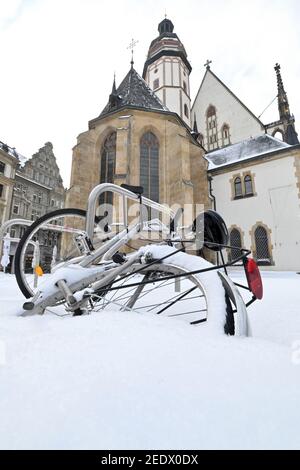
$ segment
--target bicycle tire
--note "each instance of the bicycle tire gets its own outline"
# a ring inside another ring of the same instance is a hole
[[[67,215],[72,215],[79,216],[85,218],[86,216],[86,211],[81,209],[73,208],[66,208],[64,209],[58,209],[54,211],[48,213],[44,215],[32,223],[25,231],[18,244],[15,255],[14,259],[14,263],[15,275],[17,283],[21,291],[26,298],[32,297],[32,293],[25,284],[22,273],[22,267],[21,265],[22,261],[23,249],[27,242],[31,234],[35,231],[37,227],[45,222],[52,217]]]

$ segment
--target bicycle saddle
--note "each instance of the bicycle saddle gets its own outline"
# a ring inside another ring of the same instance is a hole
[[[142,195],[144,190],[142,186],[134,186],[126,184],[121,184],[121,187],[130,191],[138,195]]]

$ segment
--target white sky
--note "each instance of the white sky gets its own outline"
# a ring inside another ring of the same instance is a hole
[[[106,103],[111,89],[114,70],[118,85],[130,68],[130,52],[126,49],[132,37],[139,40],[135,55],[135,68],[141,74],[150,42],[158,35],[157,25],[164,18],[165,10],[175,26],[175,31],[185,46],[193,69],[191,76],[192,100],[194,98],[205,71],[203,65],[208,58],[213,60],[212,69],[255,114],[259,115],[276,95],[276,79],[273,67],[277,61],[281,64],[283,78],[291,109],[296,118],[296,124],[300,134],[300,106],[298,89],[300,74],[300,37],[299,32],[300,2],[296,0],[253,0],[249,2],[242,0],[179,0],[114,0],[110,2],[101,0],[0,0],[0,53],[1,62],[0,85],[0,139],[16,149],[22,154],[29,157],[48,141],[52,142],[65,185],[69,185],[72,151],[77,135],[87,129],[89,120],[98,116]],[[278,119],[277,106],[276,102],[261,118],[264,123]]]

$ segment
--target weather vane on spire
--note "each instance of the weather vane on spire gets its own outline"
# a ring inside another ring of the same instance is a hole
[[[139,41],[137,40],[132,39],[131,42],[127,48],[131,50],[132,57],[131,58],[131,65],[133,68],[134,60],[134,49]]]

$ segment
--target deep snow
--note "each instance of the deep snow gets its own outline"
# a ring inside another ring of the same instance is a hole
[[[40,317],[20,318],[16,314],[24,300],[15,283],[14,277],[0,273],[0,448],[27,449],[60,448],[139,449],[280,448],[300,448],[300,355],[293,348],[300,347],[295,342],[300,340],[299,276],[291,273],[264,273],[265,299],[249,308],[249,313],[253,334],[252,338],[230,338],[214,334],[201,325],[190,327],[175,319],[154,317],[128,312],[117,313],[109,312],[74,318],[59,318],[50,313]],[[239,279],[239,273],[233,272],[234,278]]]

